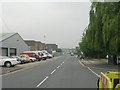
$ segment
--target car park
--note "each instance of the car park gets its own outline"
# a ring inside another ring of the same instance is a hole
[[[39,56],[39,58],[40,56],[42,60],[46,60],[47,59],[47,55],[41,51],[25,51],[28,52],[32,52]]]
[[[20,54],[25,54],[29,56],[29,57],[36,58],[36,60],[41,61],[42,57],[37,55],[37,54],[31,51],[27,51]]]
[[[16,58],[10,58],[6,56],[0,56],[0,66],[2,66],[9,67],[14,66],[19,63]]]

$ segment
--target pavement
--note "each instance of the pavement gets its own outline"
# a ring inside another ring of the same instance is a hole
[[[82,59],[81,61],[86,65],[90,65],[94,67],[101,67],[102,66],[104,68],[114,69],[118,69],[118,68],[120,65],[116,65],[108,63],[108,60],[106,59]]]
[[[22,67],[18,65],[19,66],[9,67],[11,68],[2,67],[1,70],[0,75],[6,74],[12,72],[22,69],[24,68]]]
[[[106,59],[85,59],[83,60],[84,59],[80,60],[84,65],[93,69],[97,72],[98,72],[99,75],[99,72],[105,72],[103,73],[110,71],[117,71],[117,73],[120,69],[120,65],[116,65],[108,63],[108,60]]]

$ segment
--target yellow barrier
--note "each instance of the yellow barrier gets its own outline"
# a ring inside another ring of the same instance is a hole
[[[120,84],[117,84],[117,85],[114,90],[120,90]]]
[[[101,72],[100,76],[99,85],[99,90],[120,90],[120,72],[111,72],[105,73],[105,74]]]
[[[114,87],[112,87],[112,82],[111,81],[105,74],[101,72],[100,76],[99,89],[100,90],[112,90],[110,89]]]

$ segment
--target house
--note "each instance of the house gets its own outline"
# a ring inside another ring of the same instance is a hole
[[[22,52],[30,50],[29,49],[28,45],[24,42],[23,38],[17,33],[0,33],[0,51],[1,51],[0,55],[5,56],[18,55]]]

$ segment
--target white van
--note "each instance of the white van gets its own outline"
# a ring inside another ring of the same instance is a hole
[[[41,50],[41,52],[45,53],[47,56],[47,58],[53,58],[54,56],[46,51],[47,50]]]
[[[31,51],[29,52],[33,52],[37,54],[37,55],[42,57],[42,60],[46,60],[47,58],[47,54],[46,54],[41,51]]]

